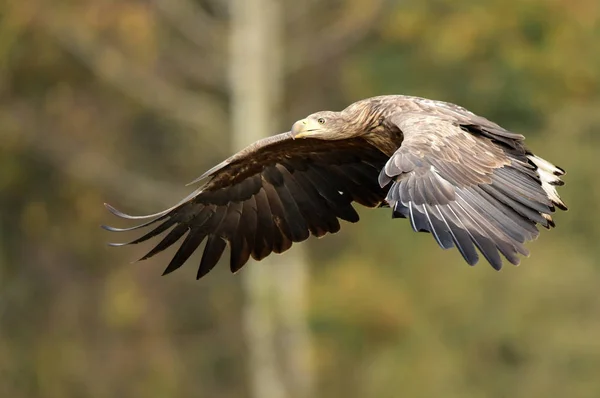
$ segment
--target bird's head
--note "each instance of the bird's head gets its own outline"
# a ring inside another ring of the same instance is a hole
[[[325,140],[335,140],[349,138],[356,135],[352,125],[344,117],[341,112],[322,111],[314,113],[303,119],[297,121],[293,125],[290,133],[294,139],[301,138],[313,138]]]

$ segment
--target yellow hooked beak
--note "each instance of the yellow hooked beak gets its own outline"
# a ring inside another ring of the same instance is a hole
[[[308,119],[303,119],[299,120],[293,124],[291,131],[291,135],[293,139],[306,137],[310,136],[314,134],[321,129],[321,125],[319,124],[317,120],[306,118]]]

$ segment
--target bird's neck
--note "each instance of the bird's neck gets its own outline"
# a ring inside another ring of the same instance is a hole
[[[367,142],[378,149],[387,156],[392,156],[395,151],[402,145],[403,136],[400,130],[396,128],[396,129],[389,128],[384,125],[382,125],[369,130],[363,137]]]

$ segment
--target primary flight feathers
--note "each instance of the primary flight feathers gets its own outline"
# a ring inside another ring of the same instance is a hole
[[[440,247],[447,249],[456,247],[469,265],[477,264],[479,257],[477,249],[496,270],[502,267],[501,255],[514,265],[520,264],[519,254],[528,256],[524,243],[539,236],[538,224],[546,228],[554,227],[552,216],[556,208],[567,210],[556,190],[565,171],[532,153],[523,143],[524,137],[454,104],[400,95],[374,97],[356,102],[340,112],[317,112],[294,124],[291,131],[259,140],[208,171],[197,180],[208,178],[206,183],[172,208],[147,216],[129,216],[107,205],[110,211],[121,218],[146,221],[139,225],[122,229],[104,226],[109,231],[130,231],[149,226],[154,228],[137,239],[120,245],[140,243],[171,229],[164,237],[142,260],[154,256],[186,236],[163,274],[169,273],[181,267],[194,251],[206,240],[197,278],[204,276],[215,266],[228,244],[230,248],[230,269],[234,273],[244,266],[251,257],[259,261],[273,252],[281,253],[312,235],[319,237],[340,231],[340,219],[354,223],[360,220],[352,202],[369,207],[390,207],[394,218],[407,218],[413,230],[431,233]]]

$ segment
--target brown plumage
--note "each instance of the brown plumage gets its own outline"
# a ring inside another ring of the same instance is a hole
[[[197,181],[208,178],[207,182],[178,204],[162,212],[147,216],[129,216],[107,205],[110,211],[121,218],[149,220],[143,224],[123,229],[103,227],[111,231],[130,231],[153,225],[153,229],[134,241],[118,245],[140,243],[171,229],[165,236],[143,259],[149,258],[186,236],[163,274],[177,270],[206,239],[197,277],[201,278],[213,268],[229,244],[231,272],[237,272],[251,257],[259,261],[273,252],[281,253],[312,235],[319,237],[340,231],[340,219],[354,223],[360,220],[352,202],[368,207],[390,207],[394,218],[407,218],[413,230],[431,233],[441,248],[457,247],[467,263],[473,265],[478,262],[477,248],[494,268],[499,270],[503,264],[500,254],[516,266],[520,261],[518,254],[529,255],[523,243],[538,237],[538,224],[546,228],[555,227],[551,215],[557,208],[567,210],[554,188],[564,183],[559,178],[565,171],[536,156],[524,146],[524,136],[510,132],[490,121],[454,104],[407,96],[380,96],[359,101],[340,112],[318,112],[294,124],[291,131],[257,141],[205,173]]]

